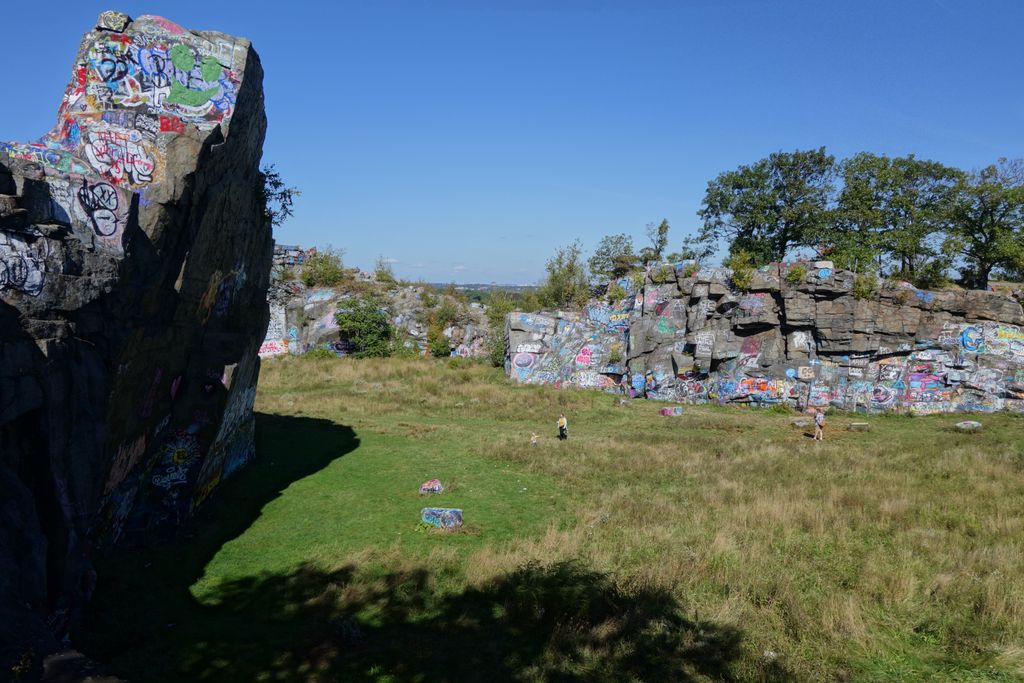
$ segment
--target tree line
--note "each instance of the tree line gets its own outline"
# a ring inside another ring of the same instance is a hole
[[[702,223],[682,240],[678,250],[668,254],[668,220],[646,226],[650,244],[638,250],[627,233],[604,236],[586,262],[579,241],[559,250],[549,261],[538,294],[543,306],[565,306],[585,300],[594,284],[613,282],[656,262],[706,261],[724,248],[726,265],[737,263],[755,267],[800,256],[832,260],[836,267],[862,274],[907,280],[920,287],[939,288],[955,279],[963,287],[986,289],[993,275],[1015,280],[1024,279],[1024,160],[1001,159],[981,169],[967,171],[912,155],[893,157],[863,152],[838,160],[823,148],[774,153],[756,162],[722,173],[708,183],[698,216]]]

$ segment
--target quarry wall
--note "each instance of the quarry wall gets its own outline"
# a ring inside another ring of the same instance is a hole
[[[867,412],[900,411],[918,413],[1024,411],[1024,312],[1015,296],[986,291],[923,291],[904,283],[882,283],[877,291],[857,292],[855,273],[835,270],[829,262],[799,265],[805,277],[790,276],[795,264],[775,264],[758,269],[745,292],[734,288],[728,269],[697,269],[691,264],[665,264],[648,269],[641,283],[624,280],[619,284],[629,295],[617,301],[592,301],[582,312],[512,313],[506,319],[507,372],[515,382],[596,388],[641,397],[675,402],[832,407]]]

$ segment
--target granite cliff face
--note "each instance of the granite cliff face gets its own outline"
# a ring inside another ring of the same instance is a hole
[[[634,289],[628,297],[613,303],[593,302],[580,314],[546,313],[511,313],[506,320],[507,371],[514,381],[598,388],[669,401],[830,406],[868,412],[899,410],[916,413],[1011,410],[1024,413],[1024,312],[1017,298],[985,291],[922,291],[904,283],[884,284],[878,291],[854,296],[855,276],[824,263],[811,264],[805,277],[788,277],[792,265],[775,264],[758,270],[746,292],[734,289],[728,270],[666,265],[650,269],[639,288],[626,280],[620,286]]]
[[[257,353],[268,321],[266,300],[272,245],[259,168],[266,123],[260,61],[247,40],[218,33],[189,31],[161,17],[105,12],[82,40],[54,128],[33,144],[0,142],[0,676],[29,651],[42,655],[73,621],[92,588],[91,554],[114,544],[171,532],[228,476],[253,456],[253,403],[259,366]]]

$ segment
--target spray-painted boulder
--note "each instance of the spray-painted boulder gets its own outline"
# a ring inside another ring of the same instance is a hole
[[[439,494],[444,491],[444,487],[441,481],[437,479],[432,479],[422,483],[419,489],[419,493],[424,495],[431,494]]]
[[[451,529],[463,526],[463,512],[461,509],[449,508],[438,508],[428,507],[421,510],[421,521],[434,527],[444,529]]]
[[[258,371],[257,352],[267,324],[266,294],[272,248],[271,229],[265,215],[259,166],[266,123],[260,62],[248,41],[216,32],[192,32],[162,17],[105,12],[79,46],[54,127],[36,142],[0,144],[0,671],[27,652],[45,654],[75,619],[94,582],[89,556],[98,548],[173,532],[218,485],[254,455],[252,406]]]

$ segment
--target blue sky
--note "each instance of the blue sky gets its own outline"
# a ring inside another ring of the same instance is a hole
[[[344,247],[348,264],[369,267],[382,254],[402,277],[435,281],[532,283],[554,249],[578,238],[591,249],[604,234],[626,232],[643,242],[644,224],[669,219],[671,247],[698,226],[697,211],[708,179],[774,151],[824,146],[839,157],[862,151],[918,155],[969,169],[1003,156],[1024,157],[1023,3],[940,0],[865,2],[714,0],[643,1],[565,0],[310,2],[140,2],[121,5],[80,0],[73,3],[3,2],[0,13],[4,36],[5,87],[0,112],[0,140],[33,140],[52,124],[80,36],[103,9],[160,14],[189,28],[218,30],[251,38],[263,61],[269,126],[264,158],[303,191],[294,218],[276,231],[279,243]]]

